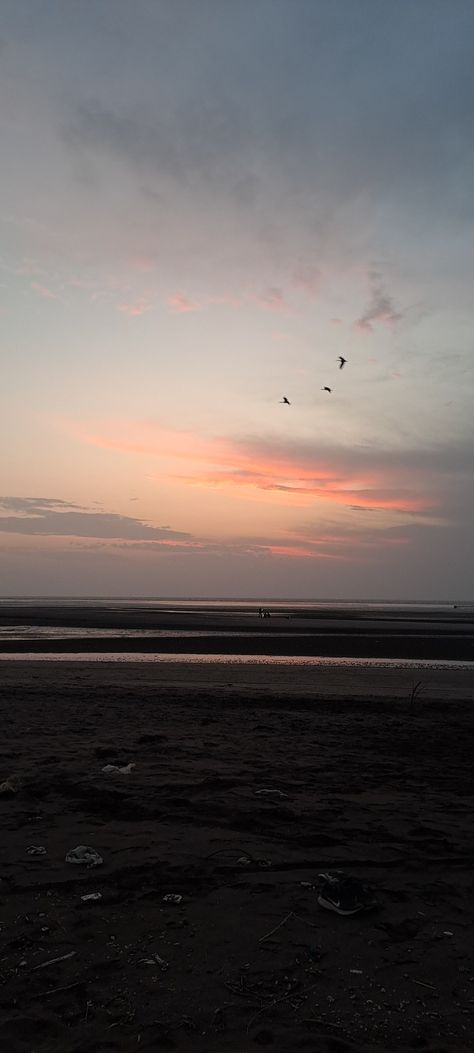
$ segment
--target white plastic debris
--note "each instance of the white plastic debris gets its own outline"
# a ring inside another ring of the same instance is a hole
[[[104,861],[97,851],[89,846],[80,845],[68,852],[65,858],[66,862],[73,864],[85,865],[89,867],[101,865]]]
[[[287,798],[289,795],[283,792],[278,789],[262,788],[262,789],[255,791],[255,795],[271,795],[283,797]]]
[[[102,769],[102,772],[108,774],[117,773],[125,775],[126,774],[130,774],[135,767],[135,763],[131,762],[129,764],[122,766],[110,764],[105,765]]]
[[[182,902],[183,896],[180,894],[174,894],[168,893],[163,898],[163,902],[168,903],[172,903],[178,905]]]
[[[83,902],[94,901],[98,901],[102,899],[102,894],[99,892],[95,892],[87,894],[81,896],[81,901]]]
[[[0,783],[0,795],[5,796],[11,796],[17,793],[20,788],[21,784],[19,777],[13,776]]]
[[[158,955],[159,954],[155,954],[150,958],[145,958],[140,960],[140,964],[144,964],[152,966],[158,965],[162,971],[166,971],[169,967],[169,963]]]
[[[43,846],[31,845],[26,850],[28,855],[35,856],[43,856],[47,854],[47,849]]]

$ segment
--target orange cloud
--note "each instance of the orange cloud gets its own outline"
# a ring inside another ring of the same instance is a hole
[[[231,468],[214,473],[201,473],[189,476],[177,476],[181,481],[191,484],[212,487],[249,487],[293,497],[326,499],[333,503],[359,509],[374,508],[402,512],[421,512],[430,507],[424,498],[401,489],[385,490],[379,487],[375,478],[371,487],[363,489],[351,489],[345,485],[339,486],[331,479],[321,485],[313,485],[310,479],[305,480],[305,469],[298,470],[298,465],[294,466],[296,478],[290,483],[280,482],[278,478],[278,466],[274,464],[272,474],[261,470],[240,472]]]
[[[284,556],[288,558],[335,559],[339,561],[345,557],[340,554],[319,551],[313,548],[294,545],[270,544],[267,549],[273,555]]]
[[[306,445],[283,448],[280,443],[262,440],[243,440],[219,437],[207,438],[189,431],[166,429],[149,422],[113,421],[92,429],[82,425],[67,425],[78,437],[90,444],[113,450],[152,456],[165,463],[159,473],[186,484],[207,489],[224,487],[229,493],[246,490],[249,495],[270,493],[284,504],[310,504],[320,500],[357,510],[376,509],[402,513],[421,513],[433,508],[433,502],[420,486],[420,472],[382,452],[314,449]],[[186,462],[186,472],[178,471],[178,464]]]

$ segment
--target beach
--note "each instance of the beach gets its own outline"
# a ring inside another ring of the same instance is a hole
[[[473,675],[471,668],[424,669],[422,689],[409,704],[415,677],[413,669],[299,665],[200,661],[138,661],[88,660],[83,652],[80,660],[0,660],[0,780],[10,780],[10,790],[0,795],[1,845],[0,994],[4,1048],[14,1051],[179,1050],[241,1053],[265,1047],[272,1051],[471,1050],[474,1008],[472,897],[474,848],[472,813]],[[322,873],[342,870],[371,888],[377,905],[353,916],[342,916],[318,904]],[[92,847],[104,862],[90,867],[66,863],[66,855],[80,844]],[[102,770],[109,765],[126,768],[126,772]]]
[[[83,653],[150,654],[169,654],[301,656],[404,659],[411,660],[472,662],[474,658],[474,607],[466,605],[398,605],[263,603],[270,617],[259,618],[257,603],[182,601],[157,602],[108,600],[98,601],[29,601],[1,600],[0,605],[0,652],[63,654]]]

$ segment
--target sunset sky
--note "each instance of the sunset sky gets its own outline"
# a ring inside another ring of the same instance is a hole
[[[473,600],[474,178],[474,2],[466,0],[3,0],[0,30],[0,106],[2,161],[0,204],[1,442],[0,595],[201,596]]]

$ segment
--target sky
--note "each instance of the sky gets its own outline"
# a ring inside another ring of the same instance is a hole
[[[474,256],[474,6],[471,0],[96,0],[3,0],[0,30],[0,126],[3,164],[0,191],[1,458],[0,465],[0,595],[336,598],[395,600],[474,600],[473,522]]]

